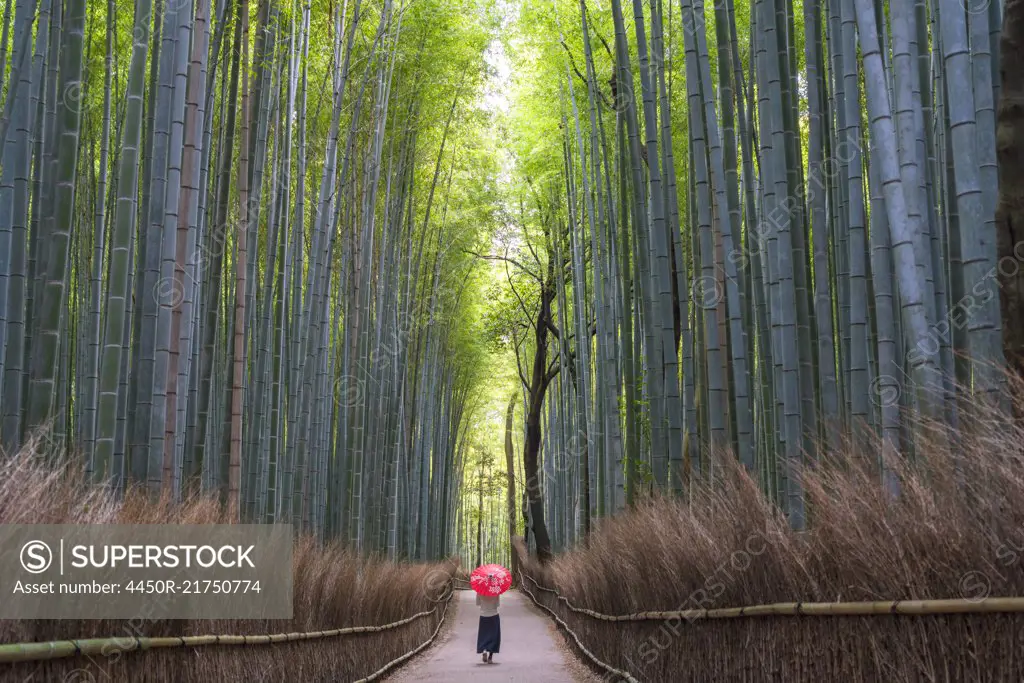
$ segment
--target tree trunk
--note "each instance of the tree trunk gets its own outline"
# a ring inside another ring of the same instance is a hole
[[[1017,246],[1024,238],[1024,76],[1019,69],[1024,43],[1024,0],[1007,0],[1004,9],[1001,43],[1001,88],[998,108],[997,129],[997,144],[999,187],[997,218],[999,269],[1002,291],[1001,303],[1003,347],[1009,367],[1024,377],[1024,270],[1020,266]],[[1017,265],[1007,268],[1004,263]]]
[[[538,559],[543,563],[552,558],[550,538],[544,521],[542,492],[539,476],[539,455],[542,437],[541,420],[546,390],[552,376],[547,370],[547,346],[548,326],[551,322],[551,303],[555,293],[553,273],[553,262],[549,262],[548,276],[542,288],[540,307],[535,326],[535,346],[533,368],[529,396],[524,453],[524,465],[528,502],[537,551]]]
[[[241,449],[244,370],[246,361],[245,326],[246,317],[245,300],[247,265],[247,228],[249,220],[248,153],[250,126],[248,50],[248,0],[241,0],[239,14],[242,25],[242,66],[243,70],[242,97],[242,142],[238,175],[239,187],[239,218],[236,237],[236,282],[234,306],[234,333],[232,361],[232,383],[230,397],[230,441],[228,459],[226,489],[226,502],[228,518],[231,523],[240,523]]]
[[[511,549],[516,535],[516,511],[515,504],[516,498],[513,438],[513,427],[514,411],[517,395],[513,394],[510,399],[506,416],[505,431],[505,450],[507,473],[507,499],[509,544]],[[514,583],[518,574],[518,559],[515,552],[510,552],[510,559],[511,569]]]
[[[481,457],[478,487],[478,508],[477,523],[476,546],[476,567],[483,565],[482,552],[483,541],[482,530],[483,504],[483,460]]]

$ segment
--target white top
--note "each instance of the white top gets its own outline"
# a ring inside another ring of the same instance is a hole
[[[483,596],[477,593],[476,598],[476,603],[480,608],[481,612],[481,616],[485,617],[496,616],[498,613],[498,609],[500,600],[499,596]]]

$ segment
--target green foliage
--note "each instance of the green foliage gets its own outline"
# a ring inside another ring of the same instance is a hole
[[[654,483],[653,472],[650,463],[644,460],[624,458],[624,462],[633,466],[637,479],[637,484],[642,488],[650,487]]]

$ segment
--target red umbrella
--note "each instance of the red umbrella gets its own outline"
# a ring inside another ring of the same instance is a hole
[[[470,579],[470,586],[479,594],[485,596],[497,596],[508,590],[512,582],[512,577],[509,570],[499,564],[488,564],[477,567],[472,573]]]

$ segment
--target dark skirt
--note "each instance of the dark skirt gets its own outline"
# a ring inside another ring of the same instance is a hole
[[[477,653],[479,654],[484,652],[499,653],[501,636],[500,631],[500,619],[499,615],[487,617],[480,616],[477,644]]]

